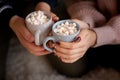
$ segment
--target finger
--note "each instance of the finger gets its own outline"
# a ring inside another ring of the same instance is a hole
[[[37,46],[33,43],[29,42],[23,38],[23,36],[19,33],[17,33],[19,39],[22,45],[27,49],[28,49],[29,52],[33,53],[40,52],[46,50],[41,46]]]
[[[50,31],[49,36],[52,36],[52,32],[51,33]]]
[[[53,21],[58,21],[59,19],[59,17],[55,14],[51,12],[52,17]]]
[[[24,39],[30,42],[33,42],[34,41],[34,37],[25,26],[21,26],[18,28],[20,28],[19,32],[23,37]]]
[[[61,42],[63,41],[59,42],[55,45],[59,45],[61,47],[70,49],[74,49],[80,47],[79,42]]]
[[[80,59],[80,57],[76,57],[78,58],[71,59],[61,58],[61,61],[67,63],[73,63]]]
[[[59,57],[69,59],[73,59],[79,57],[77,56],[81,56],[82,58],[83,54],[84,56],[85,50],[81,50],[79,49],[76,51],[75,49],[76,53],[72,52],[71,53],[70,55],[69,52],[65,53],[59,52],[61,51],[56,51],[55,49],[54,53]]]
[[[45,50],[43,51],[37,52],[33,55],[40,56],[46,55],[51,53]]]
[[[56,52],[59,52],[66,55],[71,55],[77,53],[81,50],[83,49],[78,48],[72,49],[64,48],[57,45],[54,46],[56,47],[54,47]]]

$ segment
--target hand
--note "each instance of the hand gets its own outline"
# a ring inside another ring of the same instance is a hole
[[[34,41],[34,37],[28,30],[25,25],[25,20],[22,18],[18,16],[13,16],[11,20],[10,21],[10,26],[13,31],[14,31],[20,42],[29,52],[37,56],[49,54],[49,52],[45,50],[44,49],[42,46],[37,46],[33,43]]]
[[[57,55],[63,62],[68,63],[72,63],[83,57],[87,50],[95,44],[96,40],[96,33],[95,32],[88,29],[82,29],[80,33],[76,39],[76,41],[70,42],[58,42],[55,46],[55,52],[54,50],[55,55]]]
[[[51,14],[53,21],[58,21],[59,19],[59,17],[55,14],[52,12],[51,13],[51,9],[49,5],[50,4],[48,4],[44,2],[40,2],[36,5],[35,10],[40,10],[48,12]]]

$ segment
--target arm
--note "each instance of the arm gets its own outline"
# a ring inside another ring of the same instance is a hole
[[[119,44],[120,42],[120,30],[119,32],[120,28],[120,21],[119,23],[120,19],[120,15],[116,16],[110,19],[106,25],[98,28],[94,28],[92,29],[96,32],[97,36],[97,42],[95,46],[93,47],[102,46],[100,45],[114,44]]]
[[[112,18],[106,25],[106,20],[105,18],[96,8],[95,2],[89,1],[82,1],[77,3],[76,3],[72,5],[68,8],[68,11],[71,17],[71,18],[75,18],[83,21],[89,24],[91,29],[92,29],[96,32],[97,38],[96,45],[93,47],[95,47],[108,44],[115,44],[119,42],[118,36],[119,30],[118,32],[119,28],[119,22],[116,21],[119,21],[119,16]],[[75,11],[71,11],[71,9],[73,10]],[[77,5],[77,9],[76,7]]]
[[[90,29],[91,28],[95,27],[95,25],[101,26],[102,25],[106,22],[106,18],[99,12],[97,11],[95,2],[91,1],[80,1],[76,3],[69,6],[68,7],[68,12],[71,17],[71,18],[75,18],[86,22],[86,23],[90,25]]]
[[[72,6],[68,6],[68,12],[71,17],[71,18],[75,18],[87,23],[87,25],[88,23],[91,29],[95,27],[96,25],[99,26],[103,25],[106,21],[105,17],[99,12],[97,11],[95,2],[91,1],[80,1],[76,3],[71,5]],[[96,41],[97,43],[99,42],[97,41]],[[98,40],[97,38],[96,40]],[[73,10],[75,11],[72,11]]]

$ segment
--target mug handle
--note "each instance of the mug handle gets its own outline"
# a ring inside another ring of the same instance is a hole
[[[55,44],[56,40],[53,36],[49,36],[45,38],[43,42],[43,47],[47,50],[51,52],[53,52],[54,49],[50,48],[47,46],[47,42],[51,40],[52,40]]]
[[[35,44],[39,46],[40,44],[40,35],[41,31],[39,30],[38,29],[35,33]]]

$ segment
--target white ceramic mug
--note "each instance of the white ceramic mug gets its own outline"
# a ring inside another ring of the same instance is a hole
[[[54,49],[50,48],[47,46],[47,42],[52,40],[54,43],[58,41],[62,41],[69,42],[73,41],[75,37],[79,34],[80,30],[80,25],[75,22],[71,20],[62,20],[57,22],[52,26],[52,30],[53,36],[49,36],[44,39],[43,44],[44,48],[49,51],[52,52],[53,52]],[[66,22],[66,21],[70,23],[76,23],[77,32],[73,34],[69,35],[64,35],[56,33],[54,29],[59,25],[62,23]]]
[[[50,14],[51,13],[49,13],[42,11],[44,14],[45,15],[50,19],[46,22],[47,23],[35,25],[30,23],[30,22],[27,21],[27,20],[31,15],[32,14],[37,11],[33,11],[35,12],[32,12],[26,16],[26,25],[30,32],[34,35],[35,39],[35,44],[37,45],[41,45],[43,42],[44,38],[46,38],[46,37],[49,33],[51,31],[52,23],[52,18]]]

